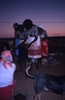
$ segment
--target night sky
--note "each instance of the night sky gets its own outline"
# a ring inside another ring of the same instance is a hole
[[[22,24],[22,23],[25,19],[30,18],[32,20],[34,24],[39,25],[41,25],[47,32],[49,37],[50,36],[62,36],[64,35],[65,37],[65,0],[0,0],[0,37],[14,37],[14,33],[13,24],[16,22],[20,24]]]

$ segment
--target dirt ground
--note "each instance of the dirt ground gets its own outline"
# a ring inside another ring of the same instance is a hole
[[[14,78],[16,81],[16,86],[14,90],[14,95],[20,93],[27,96],[28,100],[35,100],[34,97],[35,97],[35,93],[33,85],[34,84],[34,80],[30,78],[27,76],[26,76],[25,72],[26,68],[25,64],[21,63],[17,65],[18,69],[17,73],[16,71],[14,77]],[[39,65],[39,68],[40,72],[46,73],[49,74],[60,75],[64,75],[65,73],[65,58],[62,59],[62,57],[59,62],[58,63],[58,64],[50,66],[45,65],[43,64]],[[61,95],[50,92],[47,92],[43,91],[41,96],[41,100],[65,100],[65,95]],[[33,66],[33,71],[36,72],[36,69],[34,63]],[[13,97],[12,100],[14,100]]]

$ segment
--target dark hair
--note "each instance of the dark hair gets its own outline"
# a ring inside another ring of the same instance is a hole
[[[23,32],[24,30],[24,26],[21,24],[19,24],[17,28],[19,30],[17,31]]]
[[[33,23],[30,19],[27,19],[23,21],[23,25],[26,30],[29,30],[31,27],[32,29]]]
[[[15,29],[18,27],[18,23],[14,23],[13,26],[14,30]]]
[[[14,23],[13,26],[14,30],[17,31],[18,31],[18,23]]]

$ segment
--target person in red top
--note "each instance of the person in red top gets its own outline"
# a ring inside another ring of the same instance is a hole
[[[46,35],[45,38],[41,41],[42,45],[42,56],[47,57],[48,57],[48,39]],[[44,33],[47,33],[45,32],[47,31],[43,30]]]
[[[46,30],[45,30],[40,26],[39,25],[38,29],[41,40],[41,46],[42,58],[42,64],[44,60],[45,61],[47,62],[48,54],[49,54],[48,47],[48,38]]]

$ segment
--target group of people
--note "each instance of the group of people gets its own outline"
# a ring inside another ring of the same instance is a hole
[[[46,30],[45,30],[40,26],[38,26],[33,23],[31,19],[25,19],[22,24],[14,23],[13,28],[14,26],[15,34],[15,55],[18,56],[20,62],[20,59],[21,61],[23,57],[24,59],[25,60],[32,61],[30,60],[35,61],[37,70],[38,70],[38,65],[39,59],[44,58],[42,57],[47,57],[48,55],[48,41],[47,34]]]
[[[48,55],[48,45],[47,32],[42,28],[41,27],[34,24],[33,23],[30,19],[27,19],[23,21],[23,24],[14,23],[13,27],[15,32],[15,41],[14,45],[15,45],[13,49],[14,49],[15,56],[19,58],[19,60],[25,60],[23,61],[27,60],[28,61],[30,66],[31,66],[32,62],[35,62],[36,68],[38,72],[39,70],[39,68],[38,63],[42,57],[47,57]],[[11,100],[12,93],[15,81],[14,80],[14,73],[16,69],[16,64],[13,63],[13,59],[12,52],[10,50],[6,50],[6,49],[1,53],[0,66],[0,100]]]

